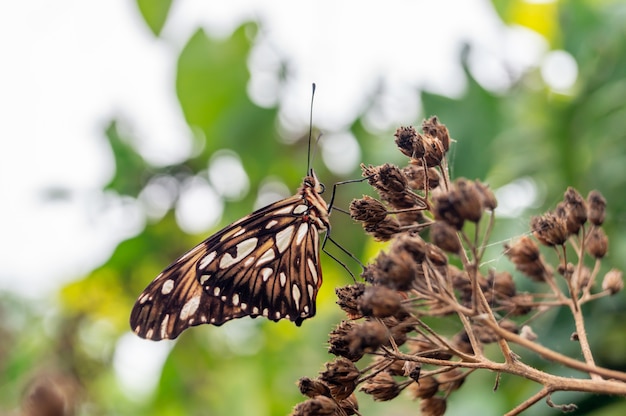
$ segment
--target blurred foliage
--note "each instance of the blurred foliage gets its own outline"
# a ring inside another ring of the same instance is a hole
[[[325,255],[322,261],[326,280],[318,299],[318,316],[297,328],[291,324],[245,319],[220,328],[201,326],[185,332],[171,347],[153,394],[135,397],[116,380],[112,365],[120,337],[128,333],[128,314],[138,294],[164,266],[207,236],[182,234],[171,210],[159,219],[148,221],[142,233],[120,244],[106,264],[61,290],[57,305],[34,304],[5,294],[0,307],[0,412],[15,409],[39,381],[82,398],[78,414],[103,415],[238,415],[285,415],[302,398],[294,384],[300,376],[314,376],[328,357],[324,346],[328,332],[341,316],[334,304],[333,288],[348,281],[344,270]],[[515,0],[494,0],[495,8],[505,23],[524,25],[544,35],[551,49],[562,49],[574,56],[580,75],[571,94],[553,92],[541,80],[538,68],[524,75],[508,92],[495,94],[482,87],[467,69],[467,89],[464,97],[453,99],[420,92],[424,113],[414,121],[436,113],[457,141],[452,156],[454,175],[485,179],[494,189],[521,177],[531,177],[543,193],[542,207],[555,203],[569,184],[584,194],[595,187],[607,197],[609,213],[606,228],[612,243],[609,264],[626,270],[626,260],[617,254],[626,249],[624,171],[626,156],[626,12],[623,2],[576,1],[539,4]],[[192,35],[178,57],[176,89],[185,118],[196,137],[194,154],[176,166],[151,166],[137,151],[132,137],[123,137],[113,119],[105,132],[116,161],[116,173],[105,189],[136,199],[150,180],[163,175],[173,178],[179,189],[187,178],[205,175],[211,154],[227,148],[238,154],[249,176],[251,191],[240,202],[225,201],[223,225],[249,213],[261,182],[270,176],[279,177],[294,191],[306,171],[306,135],[289,145],[278,140],[277,108],[265,109],[253,104],[245,91],[249,76],[246,62],[258,28],[246,23],[226,39],[216,40],[200,29]],[[589,306],[588,323],[598,364],[626,371],[626,337],[622,328],[626,304],[622,293],[614,299]],[[466,414],[474,408],[485,414],[500,414],[536,391],[537,385],[505,376],[497,393],[488,393],[494,382],[492,375],[482,373],[449,404],[449,414]],[[364,163],[378,163],[393,150],[392,131],[384,142],[357,118],[351,128],[361,143]],[[373,247],[350,221],[336,212],[332,231],[358,257],[367,259]],[[580,404],[579,414],[624,414],[626,405],[611,398],[573,394],[554,397]],[[165,24],[172,1],[136,1],[148,28],[157,36]],[[568,339],[573,327],[565,316],[547,317],[536,331],[550,339]],[[407,400],[390,408],[362,396],[363,415],[416,413],[415,404]],[[496,235],[503,239],[527,231],[529,212],[521,219],[501,220]],[[327,184],[337,180],[322,165],[315,168]],[[341,194],[340,207],[359,192],[355,188]],[[553,414],[542,404],[534,406],[527,414]],[[559,349],[576,355],[576,344],[560,344]],[[153,354],[154,345],[142,344],[146,355]],[[486,393],[493,402],[487,410],[483,402]]]

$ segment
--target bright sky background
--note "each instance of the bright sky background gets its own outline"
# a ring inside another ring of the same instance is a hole
[[[190,131],[185,124],[174,91],[175,62],[179,52],[193,31],[202,26],[211,35],[225,37],[243,21],[253,19],[263,23],[259,41],[250,59],[252,77],[247,90],[260,106],[280,102],[282,119],[307,126],[311,83],[316,81],[315,124],[327,134],[341,134],[375,84],[382,82],[388,89],[382,105],[368,114],[370,126],[379,127],[414,121],[419,109],[414,87],[455,97],[461,95],[466,84],[457,57],[464,41],[474,47],[469,62],[473,74],[487,89],[502,91],[516,75],[531,67],[568,58],[548,55],[542,38],[524,28],[504,28],[487,0],[389,0],[384,3],[350,0],[343,1],[243,0],[227,1],[177,0],[160,39],[155,39],[141,18],[133,0],[26,0],[0,3],[0,193],[0,290],[11,290],[32,298],[44,295],[105,262],[119,242],[141,231],[145,216],[135,203],[106,195],[107,209],[93,202],[113,172],[113,160],[102,130],[108,121],[116,117],[141,140],[141,150],[151,162],[165,164],[184,158],[189,150]],[[275,79],[273,63],[277,55],[290,58],[295,74],[282,98],[267,93]],[[131,386],[134,367],[127,365],[138,356],[125,354],[117,362],[120,371],[127,370]],[[69,198],[50,203],[44,199],[46,190],[69,190]],[[554,72],[548,64],[543,75],[548,79]],[[555,79],[563,81],[562,72],[556,71]],[[135,342],[123,337],[121,344]],[[156,366],[145,365],[144,372]]]

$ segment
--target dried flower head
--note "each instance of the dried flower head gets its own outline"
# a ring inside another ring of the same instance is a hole
[[[313,398],[320,395],[331,397],[331,393],[329,387],[323,382],[317,379],[311,379],[307,377],[303,377],[299,379],[298,384],[299,389],[302,394],[310,398]]]
[[[347,315],[349,319],[356,319],[363,316],[358,308],[359,299],[365,291],[365,284],[361,283],[336,288],[335,292],[338,298],[337,303],[340,307]]]
[[[580,229],[585,223],[587,220],[587,207],[585,201],[579,193],[573,187],[568,187],[564,195],[566,222],[567,231],[571,234],[577,234]]]
[[[424,133],[437,138],[441,143],[446,153],[449,150],[450,138],[448,130],[446,126],[442,124],[440,124],[438,119],[435,115],[426,120],[422,124],[422,129]]]
[[[370,223],[363,223],[363,227],[365,231],[369,234],[373,236],[376,241],[387,241],[400,232],[400,225],[398,221],[394,216],[388,216],[380,222],[374,224]]]
[[[365,316],[370,317],[383,318],[395,315],[402,310],[401,297],[398,292],[383,286],[368,286],[365,290],[363,296],[360,297],[358,301],[358,307],[360,312]]]
[[[291,414],[291,416],[338,416],[341,414],[338,404],[332,399],[325,396],[318,396],[304,402],[297,404]]]
[[[417,276],[417,267],[410,253],[406,251],[398,251],[390,250],[390,254],[382,252],[376,257],[374,265],[367,266],[372,272],[372,278],[371,283],[382,285],[395,290],[405,291],[409,289]]]
[[[408,181],[408,185],[411,189],[420,190],[429,189],[429,190],[437,188],[440,182],[440,176],[438,172],[435,168],[424,168],[423,166],[416,164],[411,164],[401,169],[404,175],[405,175]]]
[[[369,196],[365,195],[362,199],[355,199],[351,202],[349,207],[350,215],[354,220],[367,223],[368,224],[378,224],[386,218],[388,214],[386,207],[379,201]]]
[[[609,243],[608,238],[601,227],[593,227],[590,232],[587,236],[586,241],[586,251],[592,256],[597,259],[601,259],[607,254],[608,248]]]
[[[400,393],[401,389],[398,384],[388,372],[379,372],[373,377],[367,380],[360,389],[360,391],[373,396],[374,400],[379,401],[387,401],[393,399]]]
[[[488,185],[484,184],[481,181],[477,180],[474,183],[475,186],[480,195],[483,207],[488,210],[493,211],[497,208],[497,201],[495,196],[493,192]]]
[[[360,374],[359,370],[356,367],[351,360],[340,357],[330,362],[326,363],[326,369],[320,373],[320,380],[328,386],[332,397],[336,400],[343,400],[350,396],[356,388],[356,382]]]
[[[436,221],[430,225],[429,230],[430,239],[432,243],[448,253],[458,254],[462,248],[461,243],[457,234],[457,230],[444,221]]]
[[[411,158],[421,158],[424,153],[423,147],[419,148],[417,145],[418,139],[417,141],[418,134],[413,126],[407,127],[401,127],[397,129],[394,135],[396,137],[395,142],[400,151],[405,155]]]
[[[423,399],[432,397],[438,392],[439,388],[439,382],[432,376],[420,377],[418,381],[410,384],[409,389],[410,394],[416,399],[420,398]]]
[[[606,200],[600,192],[596,190],[591,190],[587,196],[588,210],[588,217],[590,222],[595,225],[598,226],[602,225],[605,219],[606,204]]]
[[[350,342],[349,349],[352,354],[356,355],[374,352],[381,346],[389,344],[389,331],[380,321],[366,321],[354,327],[350,334]]]
[[[357,361],[362,358],[364,352],[363,350],[353,351],[350,346],[353,340],[353,335],[354,329],[359,325],[353,321],[346,321],[344,320],[333,330],[329,333],[329,353],[347,358],[352,361]]]
[[[558,216],[551,212],[549,212],[541,216],[531,217],[531,229],[534,236],[541,243],[547,246],[558,246],[562,245],[566,242],[568,235],[565,218]]]
[[[612,269],[604,276],[602,284],[602,289],[610,292],[611,296],[619,292],[623,289],[624,285],[623,278],[623,274],[621,270],[616,269]]]
[[[446,399],[439,397],[432,397],[425,399],[420,402],[420,415],[425,416],[442,416],[445,414],[447,405]]]
[[[540,253],[538,245],[532,239],[527,236],[523,236],[511,244],[504,244],[505,254],[515,265],[517,270],[523,273],[532,280],[539,282],[545,281],[546,277],[551,275],[552,271],[546,263]]]

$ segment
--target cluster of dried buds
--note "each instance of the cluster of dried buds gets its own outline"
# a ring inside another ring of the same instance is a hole
[[[381,251],[363,271],[364,282],[336,289],[339,305],[347,316],[330,334],[328,351],[336,357],[316,379],[302,378],[299,383],[300,391],[310,398],[296,406],[292,415],[358,415],[356,388],[378,401],[392,400],[405,390],[420,403],[421,415],[444,415],[448,396],[460,387],[476,365],[463,367],[464,362],[478,363],[486,344],[498,342],[504,330],[531,340],[536,336],[530,327],[521,325],[518,318],[543,308],[583,302],[622,290],[622,273],[612,269],[604,278],[601,292],[590,293],[600,268],[598,263],[591,271],[584,263],[585,252],[598,260],[606,254],[608,241],[600,226],[603,222],[606,202],[597,191],[591,192],[586,201],[572,188],[567,190],[564,200],[554,211],[531,220],[532,234],[541,245],[560,248],[558,270],[570,291],[563,292],[554,277],[553,269],[544,259],[535,240],[528,235],[505,247],[505,253],[521,273],[536,282],[548,282],[552,297],[545,295],[545,285],[538,287],[538,293],[518,293],[512,274],[506,271],[482,271],[479,267],[492,226],[497,202],[491,190],[481,182],[463,179],[450,182],[445,156],[451,140],[446,127],[434,117],[422,123],[422,134],[410,126],[397,129],[395,142],[402,153],[410,158],[408,165],[402,168],[389,164],[378,166],[362,166],[363,174],[378,194],[378,199],[366,196],[351,203],[350,213],[376,241],[389,241],[387,252]],[[447,319],[445,327],[455,329],[451,333],[431,328],[423,318],[434,317]],[[572,245],[577,256],[577,264],[567,261],[566,244]],[[354,364],[367,357],[374,357],[360,369]],[[419,234],[428,230],[428,239]]]

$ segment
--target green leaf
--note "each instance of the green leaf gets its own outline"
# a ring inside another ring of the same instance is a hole
[[[165,24],[168,14],[172,4],[172,0],[137,0],[137,5],[145,21],[155,36],[159,36],[162,29]]]

